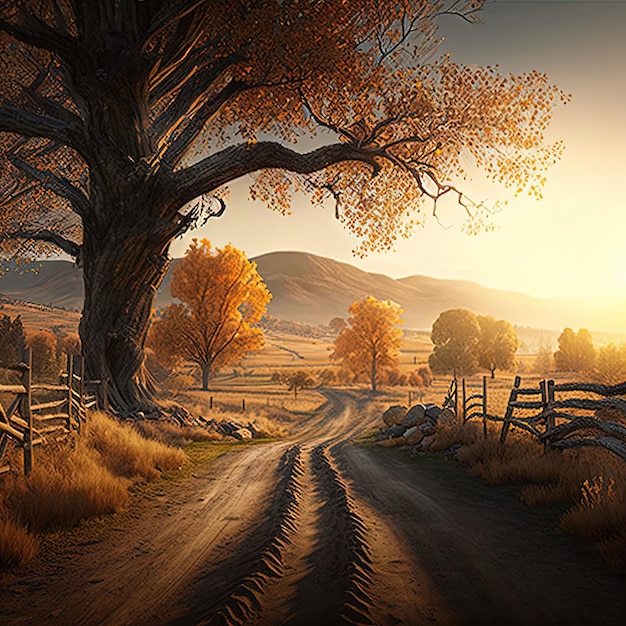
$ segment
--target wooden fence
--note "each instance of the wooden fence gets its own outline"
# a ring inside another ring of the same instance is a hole
[[[32,352],[26,349],[22,362],[9,368],[20,373],[20,384],[10,385],[0,385],[0,394],[14,396],[6,409],[0,401],[0,474],[10,471],[10,466],[1,460],[10,440],[14,442],[23,449],[23,465],[26,476],[32,472],[34,458],[33,451],[35,446],[63,438],[73,429],[80,430],[86,419],[87,411],[99,405],[94,395],[85,392],[86,385],[97,385],[101,387],[103,400],[99,403],[106,407],[106,386],[97,381],[86,381],[84,374],[84,359],[67,354],[67,370],[61,375],[59,384],[32,384]],[[39,402],[33,398],[43,393],[48,396],[46,401]]]
[[[626,399],[617,396],[624,393],[624,384],[611,386],[591,383],[557,383],[553,380],[541,380],[537,387],[521,387],[521,378],[516,376],[511,390],[504,417],[490,415],[487,410],[487,377],[483,378],[482,392],[466,396],[466,381],[462,379],[462,393],[461,414],[464,422],[477,418],[482,418],[485,437],[487,420],[501,422],[500,442],[504,443],[510,428],[514,426],[531,434],[547,446],[558,449],[592,446],[603,447],[626,461]],[[607,412],[603,415],[598,411],[612,409],[621,413],[612,416]]]

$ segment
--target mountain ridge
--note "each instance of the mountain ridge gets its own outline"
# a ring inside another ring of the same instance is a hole
[[[618,330],[626,329],[626,323],[620,326],[613,321],[626,307],[624,300],[617,298],[563,298],[541,299],[520,292],[488,288],[470,280],[442,279],[417,274],[395,279],[381,273],[367,272],[351,264],[306,252],[290,251],[277,251],[257,256],[253,260],[273,295],[268,311],[274,317],[313,324],[326,324],[334,317],[345,317],[351,303],[369,295],[398,303],[404,310],[405,328],[428,329],[442,311],[452,308],[467,308],[477,313],[505,319],[515,325],[551,329],[561,329],[566,326]],[[47,260],[41,262],[37,272],[8,271],[0,280],[0,294],[26,301],[78,310],[83,306],[82,271],[69,261]],[[175,259],[157,294],[156,307],[164,307],[172,301],[169,291],[172,270],[179,260]]]

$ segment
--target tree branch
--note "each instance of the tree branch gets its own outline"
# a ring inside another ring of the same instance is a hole
[[[35,47],[57,53],[64,58],[70,58],[76,52],[75,40],[71,37],[50,27],[44,22],[29,12],[22,8],[17,15],[23,22],[23,24],[16,24],[0,19],[0,29],[19,41]]]
[[[180,161],[184,155],[213,115],[232,97],[245,88],[244,84],[239,82],[231,81],[225,88],[210,98],[202,105],[199,108],[191,120],[187,125],[165,150],[160,158],[171,167],[175,167]]]
[[[89,210],[89,202],[86,196],[77,188],[66,180],[59,177],[47,170],[39,170],[23,159],[13,154],[8,154],[7,159],[16,167],[25,173],[32,179],[41,183],[44,188],[64,198],[71,204],[72,208],[80,217],[84,217]]]
[[[81,139],[81,128],[80,119],[67,110],[67,120],[57,119],[47,115],[41,115],[10,106],[0,106],[0,132],[6,132],[18,134],[27,137],[36,137],[50,139],[72,147],[84,156],[85,152]],[[74,123],[70,123],[69,115],[73,115]]]
[[[34,230],[17,229],[9,232],[2,236],[1,241],[5,239],[21,239],[46,242],[53,244],[74,258],[78,262],[81,256],[82,246],[48,229]]]
[[[273,168],[288,170],[295,173],[306,174],[318,171],[330,165],[344,161],[359,161],[370,165],[375,172],[379,169],[376,158],[386,158],[384,151],[379,148],[360,147],[347,143],[340,143],[324,146],[308,153],[299,153],[276,142],[261,142],[252,144],[240,144],[232,146],[204,159],[191,167],[176,172],[172,175],[174,185],[178,192],[179,199],[185,202],[192,200],[203,193],[207,193],[246,174],[262,169]]]

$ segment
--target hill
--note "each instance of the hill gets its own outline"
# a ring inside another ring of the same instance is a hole
[[[539,299],[519,292],[490,289],[470,281],[440,279],[418,275],[397,279],[381,274],[362,271],[353,265],[303,252],[272,252],[253,259],[273,295],[268,312],[276,318],[310,324],[326,324],[334,317],[346,317],[349,304],[370,294],[379,299],[391,299],[404,308],[405,328],[430,329],[433,322],[444,309],[464,307],[476,312],[507,320],[516,325],[548,329],[561,329],[566,326],[611,330],[626,330],[626,317],[623,324],[616,323],[620,311],[626,310],[626,302],[617,298],[593,299]],[[7,272],[0,280],[0,294],[14,299],[77,310],[81,309],[83,296],[81,271],[68,261],[42,261],[38,273]],[[171,303],[169,289],[171,268],[157,295],[157,308]]]

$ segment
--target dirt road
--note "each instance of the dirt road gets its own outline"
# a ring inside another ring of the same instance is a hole
[[[97,541],[73,545],[55,558],[43,558],[0,585],[0,624],[182,624],[328,625],[344,623],[389,625],[458,624],[609,625],[626,624],[626,579],[611,575],[590,549],[573,539],[556,535],[553,521],[526,508],[511,490],[490,488],[468,474],[455,462],[432,456],[413,458],[401,452],[348,445],[380,417],[366,398],[337,391],[327,393],[328,402],[305,424],[291,441],[243,447],[220,458],[205,474],[171,484]]]

